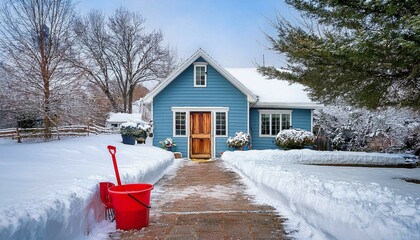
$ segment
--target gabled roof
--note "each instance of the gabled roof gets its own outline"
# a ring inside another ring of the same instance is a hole
[[[257,68],[226,68],[227,71],[237,79],[245,86],[251,90],[254,94],[258,96],[258,101],[252,107],[271,108],[293,108],[312,109],[321,108],[323,105],[312,101],[308,96],[304,86],[300,84],[291,84],[285,80],[269,79],[257,72]]]
[[[155,88],[148,94],[144,98],[144,103],[151,103],[154,97],[159,93],[175,79],[192,64],[200,57],[202,58],[209,64],[214,68],[224,77],[236,87],[240,91],[247,96],[249,102],[253,102],[257,101],[257,97],[252,92],[233,76],[220,65],[203,50],[200,48],[187,60],[177,69],[173,72]]]

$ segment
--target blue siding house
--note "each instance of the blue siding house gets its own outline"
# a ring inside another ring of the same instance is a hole
[[[277,148],[274,142],[274,137],[281,129],[292,128],[299,128],[312,131],[312,110],[322,105],[310,101],[300,85],[293,86],[282,81],[272,80],[267,80],[257,73],[255,68],[239,69],[226,69],[221,66],[203,50],[199,50],[147,95],[142,101],[150,108],[154,126],[153,145],[160,146],[159,142],[169,137],[176,143],[176,151],[181,152],[184,157],[193,158],[208,158],[217,157],[224,151],[228,149],[226,142],[229,136],[234,136],[236,132],[244,132],[252,134],[252,149],[264,149]]]

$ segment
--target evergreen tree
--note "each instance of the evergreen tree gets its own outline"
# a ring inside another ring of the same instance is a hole
[[[267,36],[272,50],[286,55],[288,64],[283,71],[272,67],[259,66],[259,71],[265,75],[274,78],[285,79],[293,83],[300,83],[307,86],[311,97],[315,100],[327,103],[331,103],[338,99],[344,100],[354,105],[372,108],[388,106],[409,107],[413,109],[420,109],[420,2],[413,0],[402,1],[398,0],[374,0],[370,1],[360,0],[348,1],[326,0],[286,0],[287,3],[303,13],[305,24],[294,24],[279,16],[272,22],[277,32],[277,36]]]

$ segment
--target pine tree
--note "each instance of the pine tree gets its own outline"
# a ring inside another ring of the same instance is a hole
[[[259,71],[265,75],[274,78],[285,79],[293,83],[300,83],[308,87],[308,91],[313,99],[326,103],[331,103],[338,99],[344,100],[351,104],[364,107],[373,108],[389,106],[407,107],[420,110],[420,2],[412,0],[403,1],[395,0],[382,1],[378,0],[369,1],[361,0],[348,1],[326,0],[287,0],[285,2],[304,14],[305,24],[294,24],[279,16],[272,22],[277,32],[277,36],[267,36],[273,51],[286,55],[288,62],[284,72],[274,67],[259,66]]]

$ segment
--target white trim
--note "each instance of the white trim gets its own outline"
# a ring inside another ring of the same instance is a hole
[[[202,64],[196,64],[194,63],[193,83],[195,88],[203,88],[207,87],[207,63],[206,65]],[[196,71],[197,67],[204,67],[204,85],[197,85],[196,73],[197,73]]]
[[[258,110],[258,112],[263,113],[267,113],[282,114],[291,114],[292,112],[292,110],[271,110],[262,109]]]
[[[153,122],[154,123],[154,116],[153,113],[154,115],[153,101],[151,102],[150,111],[151,117],[151,121],[153,121]],[[153,124],[152,129],[152,133],[155,133],[154,132],[154,126],[156,124],[154,124]],[[154,134],[153,135],[154,138]]]
[[[250,131],[250,104],[248,100],[247,103],[247,133],[250,134],[251,134]]]
[[[197,65],[208,65],[208,63],[206,62],[195,62],[192,64]]]
[[[257,101],[257,97],[246,87],[238,80],[232,75],[228,72],[213,59],[203,50],[201,48],[195,52],[188,60],[172,73],[155,88],[144,97],[144,103],[148,103],[152,102],[155,96],[159,93],[167,86],[177,77],[190,66],[192,65],[197,58],[201,57],[207,62],[236,87],[244,94],[247,96],[248,101],[253,102]]]
[[[263,109],[265,110],[258,110],[259,114],[259,126],[258,124],[259,132],[259,137],[264,138],[264,137],[268,137],[271,138],[277,136],[275,135],[262,135],[261,130],[261,115],[264,114],[269,114],[270,116],[270,123],[269,128],[271,133],[272,125],[272,121],[271,114],[280,114],[280,130],[282,127],[282,118],[281,114],[289,114],[290,116],[290,120],[291,126],[293,126],[292,121],[292,114],[293,110],[269,110]]]
[[[189,126],[188,123],[188,113],[184,111],[173,111],[173,119],[172,123],[173,127],[173,131],[172,135],[174,138],[177,137],[188,137],[188,132],[187,130]],[[177,135],[176,132],[176,113],[185,113],[185,135]]]
[[[311,117],[311,124],[310,128],[312,133],[313,133],[313,110],[311,110],[311,115],[310,113]]]
[[[214,125],[214,135],[215,139],[217,137],[228,137],[228,111],[212,111],[213,114],[214,112],[214,119],[213,117]],[[216,113],[225,113],[225,122],[226,120],[225,125],[226,130],[225,133],[227,134],[223,135],[217,135],[216,132],[217,128],[216,130]]]
[[[209,112],[214,111],[229,111],[229,107],[172,107],[171,110],[174,111],[185,111],[189,112],[194,111],[192,112],[207,111]]]

